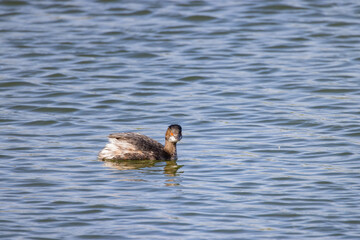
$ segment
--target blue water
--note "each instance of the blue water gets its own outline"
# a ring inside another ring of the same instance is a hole
[[[360,235],[360,65],[360,4],[355,1],[213,1],[206,0],[198,1],[39,1],[17,0],[0,2],[0,150],[0,238],[9,239],[359,239]],[[106,145],[108,133],[128,131],[138,132],[163,142],[166,127],[174,122],[183,126],[183,139],[178,145],[178,162],[146,161],[113,163],[97,161],[97,153]]]

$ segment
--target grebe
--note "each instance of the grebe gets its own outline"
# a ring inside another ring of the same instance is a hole
[[[165,137],[165,146],[154,140],[144,135],[137,133],[127,132],[129,133],[115,133],[108,135],[109,143],[100,152],[97,159],[104,160],[172,160],[177,160],[177,156],[176,143],[182,139],[182,129],[180,125],[174,124],[169,126],[166,132]]]

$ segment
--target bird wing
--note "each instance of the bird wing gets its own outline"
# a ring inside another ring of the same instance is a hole
[[[109,141],[113,140],[112,143],[120,147],[121,148],[125,147],[132,148],[135,150],[142,151],[154,151],[159,149],[163,149],[164,147],[163,145],[147,136],[137,133],[114,133],[109,135]]]

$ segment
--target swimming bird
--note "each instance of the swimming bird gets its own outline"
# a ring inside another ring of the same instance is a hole
[[[105,161],[106,160],[177,160],[177,152],[176,145],[182,138],[182,129],[180,125],[174,124],[169,126],[166,132],[165,137],[165,146],[149,137],[138,133],[129,132],[121,133],[115,133],[108,135],[109,143],[100,151],[98,155],[98,159]]]

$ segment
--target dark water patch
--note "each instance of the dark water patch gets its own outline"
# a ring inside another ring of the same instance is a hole
[[[164,30],[166,31],[162,31],[158,32],[158,34],[163,35],[182,35],[191,33],[191,31],[187,30]]]
[[[353,137],[359,137],[360,135],[360,128],[358,127],[359,128],[348,130],[346,130],[346,134],[345,132],[344,136]]]
[[[312,106],[311,108],[313,109],[324,110],[344,110],[347,108],[342,104],[332,103],[332,104]]]
[[[177,3],[178,6],[185,7],[193,7],[208,6],[208,5],[207,1],[197,0],[190,0],[192,1],[181,2]]]
[[[56,107],[40,107],[33,109],[34,112],[47,113],[72,113],[78,111],[78,109],[76,108],[72,108]]]
[[[113,7],[108,9],[111,13],[118,17],[127,17],[134,16],[145,17],[143,16],[151,15],[153,12],[149,9],[136,10],[132,9],[117,7],[115,8]]]
[[[81,60],[74,63],[76,64],[83,65],[88,66],[86,65],[96,64],[97,62],[93,60]],[[80,71],[83,69],[78,69],[78,70],[76,69],[72,69],[75,70]],[[58,69],[53,69],[56,70]]]
[[[290,41],[299,42],[303,42],[310,41],[310,39],[309,38],[301,37],[291,37],[287,39]]]
[[[168,82],[164,81],[154,80],[156,79],[149,81],[145,80],[141,80],[137,82],[137,85],[144,87],[150,87],[154,89],[156,87],[158,87],[159,90],[163,89],[164,90],[165,90],[165,86],[168,85]],[[167,93],[165,92],[162,93],[165,95],[167,95]]]
[[[143,52],[137,52],[139,53],[134,53],[128,54],[128,57],[133,58],[155,58],[159,56],[153,53]]]
[[[11,123],[17,121],[15,119],[11,119],[10,116],[5,117],[7,118],[0,118],[0,123]]]
[[[36,86],[38,85],[30,82],[24,81],[8,81],[10,82],[6,82],[0,83],[0,87],[5,87],[3,88],[9,87],[7,88],[16,87],[31,87]]]
[[[21,6],[28,5],[28,2],[26,1],[14,0],[10,0],[12,1],[4,0],[6,1],[2,1],[0,4],[0,5],[9,6]]]
[[[284,4],[267,4],[262,6],[257,7],[253,8],[258,10],[273,11],[278,11],[276,10],[285,11],[293,11],[304,10],[308,9],[303,7],[290,5]]]
[[[120,100],[116,99],[113,99],[109,100],[103,100],[98,103],[101,104],[110,105],[115,104],[120,104],[123,102]]]
[[[34,188],[45,188],[57,186],[57,185],[58,184],[49,182],[45,181],[42,181],[38,179],[33,179],[26,183],[23,183],[17,184],[13,187]]]
[[[311,38],[322,38],[327,39],[325,38],[330,38],[335,35],[331,34],[333,33],[324,32],[321,32],[317,33],[313,33],[308,36]]]
[[[205,15],[193,15],[191,16],[185,17],[184,20],[194,22],[198,22],[211,21],[216,19],[216,17]]]
[[[353,25],[357,25],[357,23],[353,22],[337,21],[336,22],[328,23],[327,26],[332,27],[344,27]]]
[[[99,98],[103,96],[102,94],[98,93],[92,93],[88,92],[90,93],[85,93],[77,94],[79,98],[84,99],[90,99]],[[101,89],[102,90],[98,92],[102,92],[106,89]],[[80,105],[84,105],[82,104],[74,104],[80,106]],[[92,89],[95,91],[97,91],[97,89]],[[113,88],[112,91],[114,90]],[[110,92],[110,89],[109,90]]]
[[[118,31],[110,31],[102,33],[103,35],[110,36],[115,36],[122,35],[120,36],[125,35],[125,32],[119,31]]]
[[[62,73],[52,73],[52,74],[44,76],[44,78],[67,78],[69,77]]]
[[[184,77],[178,80],[181,80],[179,81],[191,82],[195,82],[197,81],[206,79],[205,77],[201,76],[186,76],[188,77]]]
[[[348,88],[328,88],[324,89],[321,89],[315,90],[312,92],[317,93],[330,93],[328,94],[347,93],[357,92],[359,91],[358,89]]]
[[[118,233],[119,234],[113,234],[115,235],[109,234],[88,234],[90,233],[86,234],[78,235],[77,238],[82,239],[113,239],[120,239],[118,238],[125,239],[130,239],[132,238],[128,238],[123,235]]]
[[[68,222],[63,222],[57,226],[64,228],[71,227],[69,228],[79,227],[88,226],[92,226],[92,224],[82,221],[70,221]]]
[[[131,96],[140,97],[144,97],[156,95],[158,94],[156,92],[152,92],[148,91],[144,92],[139,91],[139,92],[132,93]]]
[[[295,48],[298,52],[300,48],[306,48],[307,46],[308,45],[292,44],[277,44],[279,45],[275,45],[266,47],[266,50],[270,52],[273,51],[277,51],[275,52],[282,51],[287,51],[289,50],[294,51]]]
[[[133,79],[134,77],[135,76],[120,74],[109,74],[107,75],[96,75],[90,76],[94,79],[105,79],[109,80],[118,79],[125,79],[123,80]]]
[[[135,11],[131,13],[127,14],[129,15],[132,16],[130,15],[141,16],[148,15],[152,13],[150,10],[138,10],[140,11]]]
[[[50,99],[57,98],[61,99],[61,98],[69,96],[73,96],[74,97],[79,96],[79,94],[75,94],[74,92],[69,92],[61,91],[63,92],[58,91],[57,92],[53,92],[45,93],[41,95],[40,94],[40,98],[46,99]],[[45,100],[40,101],[42,102],[38,102],[41,103],[45,103]],[[53,101],[47,100],[48,102],[49,103]],[[33,102],[31,103],[36,103],[34,102]]]
[[[53,125],[59,123],[56,121],[51,120],[49,121],[33,121],[25,123],[25,125],[34,126],[40,126]]]

